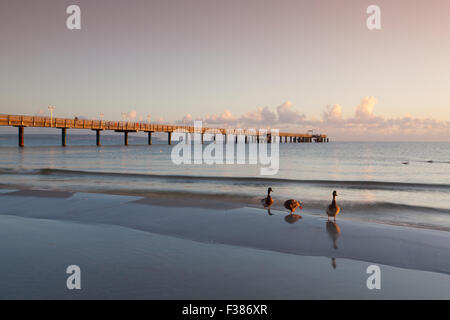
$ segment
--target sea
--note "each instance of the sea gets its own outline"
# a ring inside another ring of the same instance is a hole
[[[296,199],[302,203],[301,215],[320,215],[326,217],[325,209],[331,203],[333,190],[338,192],[337,202],[341,209],[338,219],[349,219],[450,231],[450,142],[349,142],[309,143],[283,143],[278,144],[279,170],[275,175],[261,175],[262,164],[238,163],[228,164],[175,164],[171,156],[177,143],[167,144],[167,137],[155,135],[152,145],[147,145],[147,135],[130,133],[128,146],[123,146],[123,136],[119,134],[102,134],[102,147],[95,146],[95,134],[68,134],[66,147],[61,146],[61,136],[57,134],[25,134],[25,148],[17,147],[17,134],[0,134],[0,189],[30,189],[146,196],[171,196],[171,198],[206,199],[252,207],[260,205],[260,199],[266,196],[269,186],[273,189],[274,209],[285,210],[282,205],[286,199]],[[243,146],[248,151],[252,144]]]

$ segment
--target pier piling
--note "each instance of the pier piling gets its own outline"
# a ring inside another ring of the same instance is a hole
[[[100,131],[102,130],[95,130],[96,132],[96,144],[97,146],[101,146],[101,136]]]
[[[124,145],[127,146],[128,146],[128,131],[124,131]]]
[[[19,126],[18,129],[18,143],[19,147],[24,147],[24,128],[23,126]]]
[[[152,131],[149,131],[148,134],[148,145],[152,145]]]
[[[67,138],[67,128],[61,128],[61,144],[64,148],[66,145],[67,141],[66,136]]]

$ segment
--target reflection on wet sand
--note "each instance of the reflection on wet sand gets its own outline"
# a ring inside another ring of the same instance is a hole
[[[328,221],[326,223],[326,230],[331,239],[333,243],[333,247],[334,249],[338,249],[337,242],[341,232],[341,230],[339,226],[336,222]]]
[[[285,221],[288,223],[292,224],[296,222],[300,219],[303,218],[299,215],[295,214],[289,214],[285,216]]]
[[[333,256],[331,264],[333,269],[336,269],[337,265],[336,260]]]
[[[338,250],[337,241],[341,233],[341,230],[339,226],[336,222],[332,221],[327,221],[326,224],[326,230],[333,243],[333,248]],[[332,268],[335,269],[337,268],[336,258],[332,257],[331,262]]]
[[[262,203],[263,204],[263,208],[268,210],[267,211],[267,212],[269,216],[271,216],[275,214],[271,213],[271,208],[272,204],[266,205],[268,204]]]

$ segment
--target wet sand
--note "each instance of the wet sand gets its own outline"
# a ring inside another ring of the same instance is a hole
[[[91,298],[184,299],[398,299],[417,298],[450,299],[450,236],[449,232],[337,219],[336,225],[325,218],[298,212],[304,217],[293,223],[286,223],[287,212],[272,210],[270,217],[265,209],[234,206],[224,203],[208,201],[197,205],[193,199],[186,201],[85,193],[57,194],[48,191],[16,192],[12,190],[0,190],[0,235],[1,276],[0,299],[18,299],[59,298],[64,299]],[[66,267],[73,264],[79,265],[82,271],[82,289],[78,291],[66,289]],[[381,290],[370,290],[366,288],[367,267],[373,263],[381,267]]]

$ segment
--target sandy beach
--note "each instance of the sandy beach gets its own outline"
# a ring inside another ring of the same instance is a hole
[[[149,317],[161,310],[167,319],[172,311],[176,318],[258,316],[244,304],[270,305],[274,299],[279,307],[259,316],[279,319],[279,309],[300,317],[305,310],[299,300],[350,300],[365,300],[450,300],[450,18],[450,1],[397,0],[372,2],[355,0],[181,1],[94,0],[0,1],[0,239],[0,301],[9,299],[15,313],[17,300],[115,300],[99,307],[116,313],[117,300],[158,300],[142,306]],[[340,306],[328,308],[333,318],[345,310]],[[236,301],[236,313],[228,313],[228,300]],[[323,305],[318,301],[311,309],[322,315]],[[400,303],[401,311],[417,309]],[[78,309],[69,305],[61,315]],[[215,306],[219,312],[201,312]],[[127,316],[136,308],[125,306]]]
[[[299,213],[304,217],[293,224],[286,221],[287,212],[272,210],[270,215],[262,209],[211,201],[199,203],[140,197],[101,194],[60,192],[40,190],[15,190],[1,189],[0,228],[2,239],[0,246],[2,284],[0,291],[0,299],[131,299],[418,299],[450,299],[450,236],[448,232],[342,219],[338,219],[336,224],[327,221],[326,216],[309,215],[307,209]],[[66,286],[66,268],[70,265],[79,265],[82,273],[82,290],[68,290]],[[369,290],[366,285],[368,266],[376,264],[381,268],[381,290]]]

